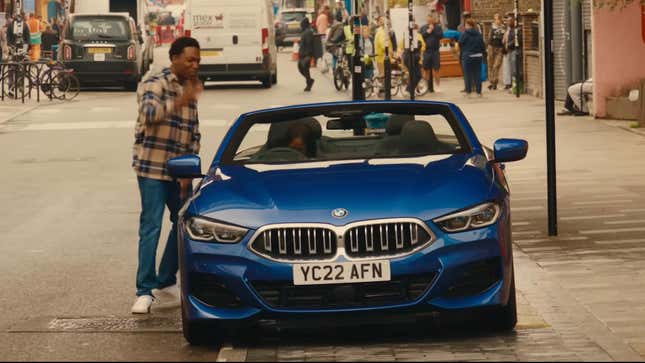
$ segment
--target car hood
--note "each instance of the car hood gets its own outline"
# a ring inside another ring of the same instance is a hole
[[[444,155],[419,158],[361,160],[326,163],[312,163],[281,165],[270,165],[224,166],[215,170],[215,177],[206,180],[191,206],[191,213],[251,228],[257,228],[265,224],[282,223],[324,223],[340,225],[362,220],[403,217],[410,217],[428,220],[490,199],[493,185],[490,170],[482,156],[475,157],[479,162],[477,166],[468,155]],[[349,212],[345,218],[339,219],[332,216],[332,210],[342,207]]]

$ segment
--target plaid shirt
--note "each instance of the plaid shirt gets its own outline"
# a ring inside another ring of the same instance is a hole
[[[167,161],[174,157],[187,154],[198,154],[200,147],[200,138],[197,103],[193,102],[179,110],[174,110],[174,99],[182,94],[183,87],[177,78],[167,67],[160,74],[150,77],[140,84],[137,92],[139,108],[139,114],[135,129],[135,141],[133,149],[133,159],[132,166],[138,176],[161,180],[172,180],[166,166]]]

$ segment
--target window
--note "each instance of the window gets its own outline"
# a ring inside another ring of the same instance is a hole
[[[339,113],[286,117],[259,119],[246,127],[240,126],[235,139],[240,140],[236,148],[234,140],[229,147],[234,149],[230,162],[237,163],[283,163],[359,159],[414,157],[430,155],[440,155],[462,153],[467,149],[460,130],[455,122],[440,114],[417,115],[406,113],[374,112],[355,112]]]
[[[67,39],[96,41],[101,40],[128,40],[130,36],[129,24],[126,19],[114,17],[74,17],[66,35]]]

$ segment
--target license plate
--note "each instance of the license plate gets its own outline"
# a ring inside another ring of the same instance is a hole
[[[221,52],[212,50],[203,50],[199,53],[201,53],[201,56],[209,57],[213,57],[221,55]]]
[[[324,263],[312,264],[293,264],[293,277],[294,285],[312,285],[331,284],[352,283],[369,282],[390,281],[391,277],[390,272],[390,265],[389,261],[367,261],[363,262]]]
[[[94,61],[100,62],[104,62],[106,60],[106,56],[105,53],[98,53],[100,54],[95,54],[93,55]]]
[[[289,23],[288,26],[289,29],[298,29],[300,28],[300,24],[298,23]]]
[[[98,47],[100,48],[96,48],[90,47],[92,48],[88,48],[88,53],[91,54],[108,54],[112,53],[112,48],[104,47],[106,48]]]

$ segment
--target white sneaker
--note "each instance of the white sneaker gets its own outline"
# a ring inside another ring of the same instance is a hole
[[[138,296],[136,300],[131,309],[132,314],[146,314],[150,313],[150,308],[154,300],[153,296],[147,295],[141,295],[143,296]]]
[[[152,292],[155,297],[158,301],[159,307],[165,308],[180,307],[180,290],[177,284],[160,289],[153,289]]]
[[[441,91],[439,87],[435,85],[434,86],[434,92],[436,93],[440,93]]]

